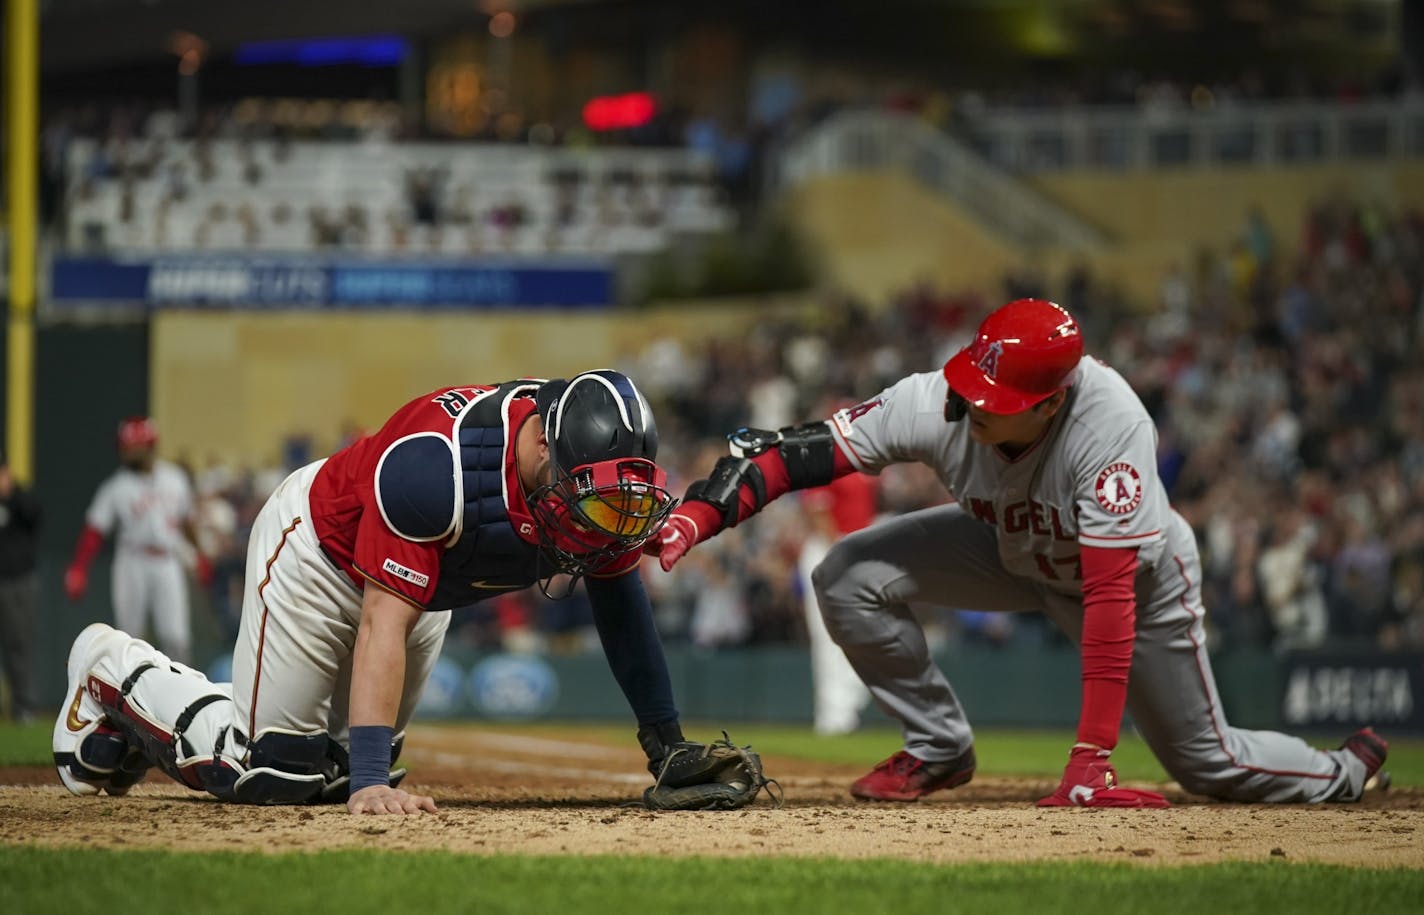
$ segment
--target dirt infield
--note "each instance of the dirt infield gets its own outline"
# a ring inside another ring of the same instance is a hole
[[[1038,810],[1032,801],[1053,788],[1049,781],[981,776],[968,786],[904,806],[854,802],[845,787],[864,767],[829,766],[768,757],[766,768],[785,788],[786,806],[776,810],[764,795],[752,808],[724,813],[657,813],[626,806],[648,784],[639,750],[593,744],[581,733],[534,737],[422,727],[412,729],[404,761],[411,765],[411,786],[436,796],[440,814],[401,818],[349,817],[343,807],[255,808],[225,805],[154,775],[125,798],[74,798],[62,790],[51,769],[0,769],[0,844],[23,844],[282,852],[348,847],[476,853],[880,857],[930,862],[1060,860],[1084,857],[1162,865],[1232,860],[1283,860],[1424,869],[1424,791],[1413,789],[1374,795],[1358,806],[1247,806],[1204,802],[1166,785],[1175,807],[1164,811]]]

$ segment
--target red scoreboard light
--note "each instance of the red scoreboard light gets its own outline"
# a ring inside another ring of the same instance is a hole
[[[640,127],[652,120],[657,111],[656,102],[651,93],[635,92],[614,96],[604,96],[591,99],[584,107],[582,113],[584,123],[590,130],[605,131]]]

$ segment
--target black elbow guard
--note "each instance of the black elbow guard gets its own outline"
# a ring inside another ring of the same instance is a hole
[[[760,468],[749,459],[741,457],[726,456],[719,459],[708,479],[697,481],[690,485],[686,493],[685,499],[705,502],[715,507],[722,515],[722,529],[733,527],[737,523],[739,511],[739,496],[742,485],[747,485],[754,499],[754,511],[758,511],[766,504],[766,491],[765,480]]]
[[[783,427],[780,432],[779,452],[787,468],[791,488],[796,490],[821,486],[831,483],[834,477],[834,463],[836,444],[829,424],[822,421],[794,426]]]

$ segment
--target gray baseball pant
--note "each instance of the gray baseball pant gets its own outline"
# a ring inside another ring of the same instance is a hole
[[[884,712],[901,723],[906,751],[929,762],[953,759],[973,744],[972,730],[948,679],[931,658],[921,625],[909,608],[911,603],[1000,612],[1042,611],[1076,643],[1080,640],[1083,613],[1080,596],[1058,593],[1039,583],[1007,572],[999,559],[996,530],[949,504],[889,519],[841,539],[814,572],[813,580],[827,628]],[[1139,569],[1136,641],[1130,671],[1127,704],[1134,724],[1169,774],[1188,792],[1237,801],[1264,802],[1356,801],[1367,779],[1364,764],[1347,750],[1317,750],[1298,738],[1275,732],[1230,727],[1222,711],[1205,645],[1199,557],[1190,527],[1176,518],[1163,557],[1152,567]]]

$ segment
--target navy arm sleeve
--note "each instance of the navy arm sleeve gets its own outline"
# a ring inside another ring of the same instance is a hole
[[[585,578],[585,585],[592,608],[594,621],[611,670],[634,712],[640,727],[676,721],[677,715],[665,655],[653,620],[651,604],[637,569],[613,578]]]

